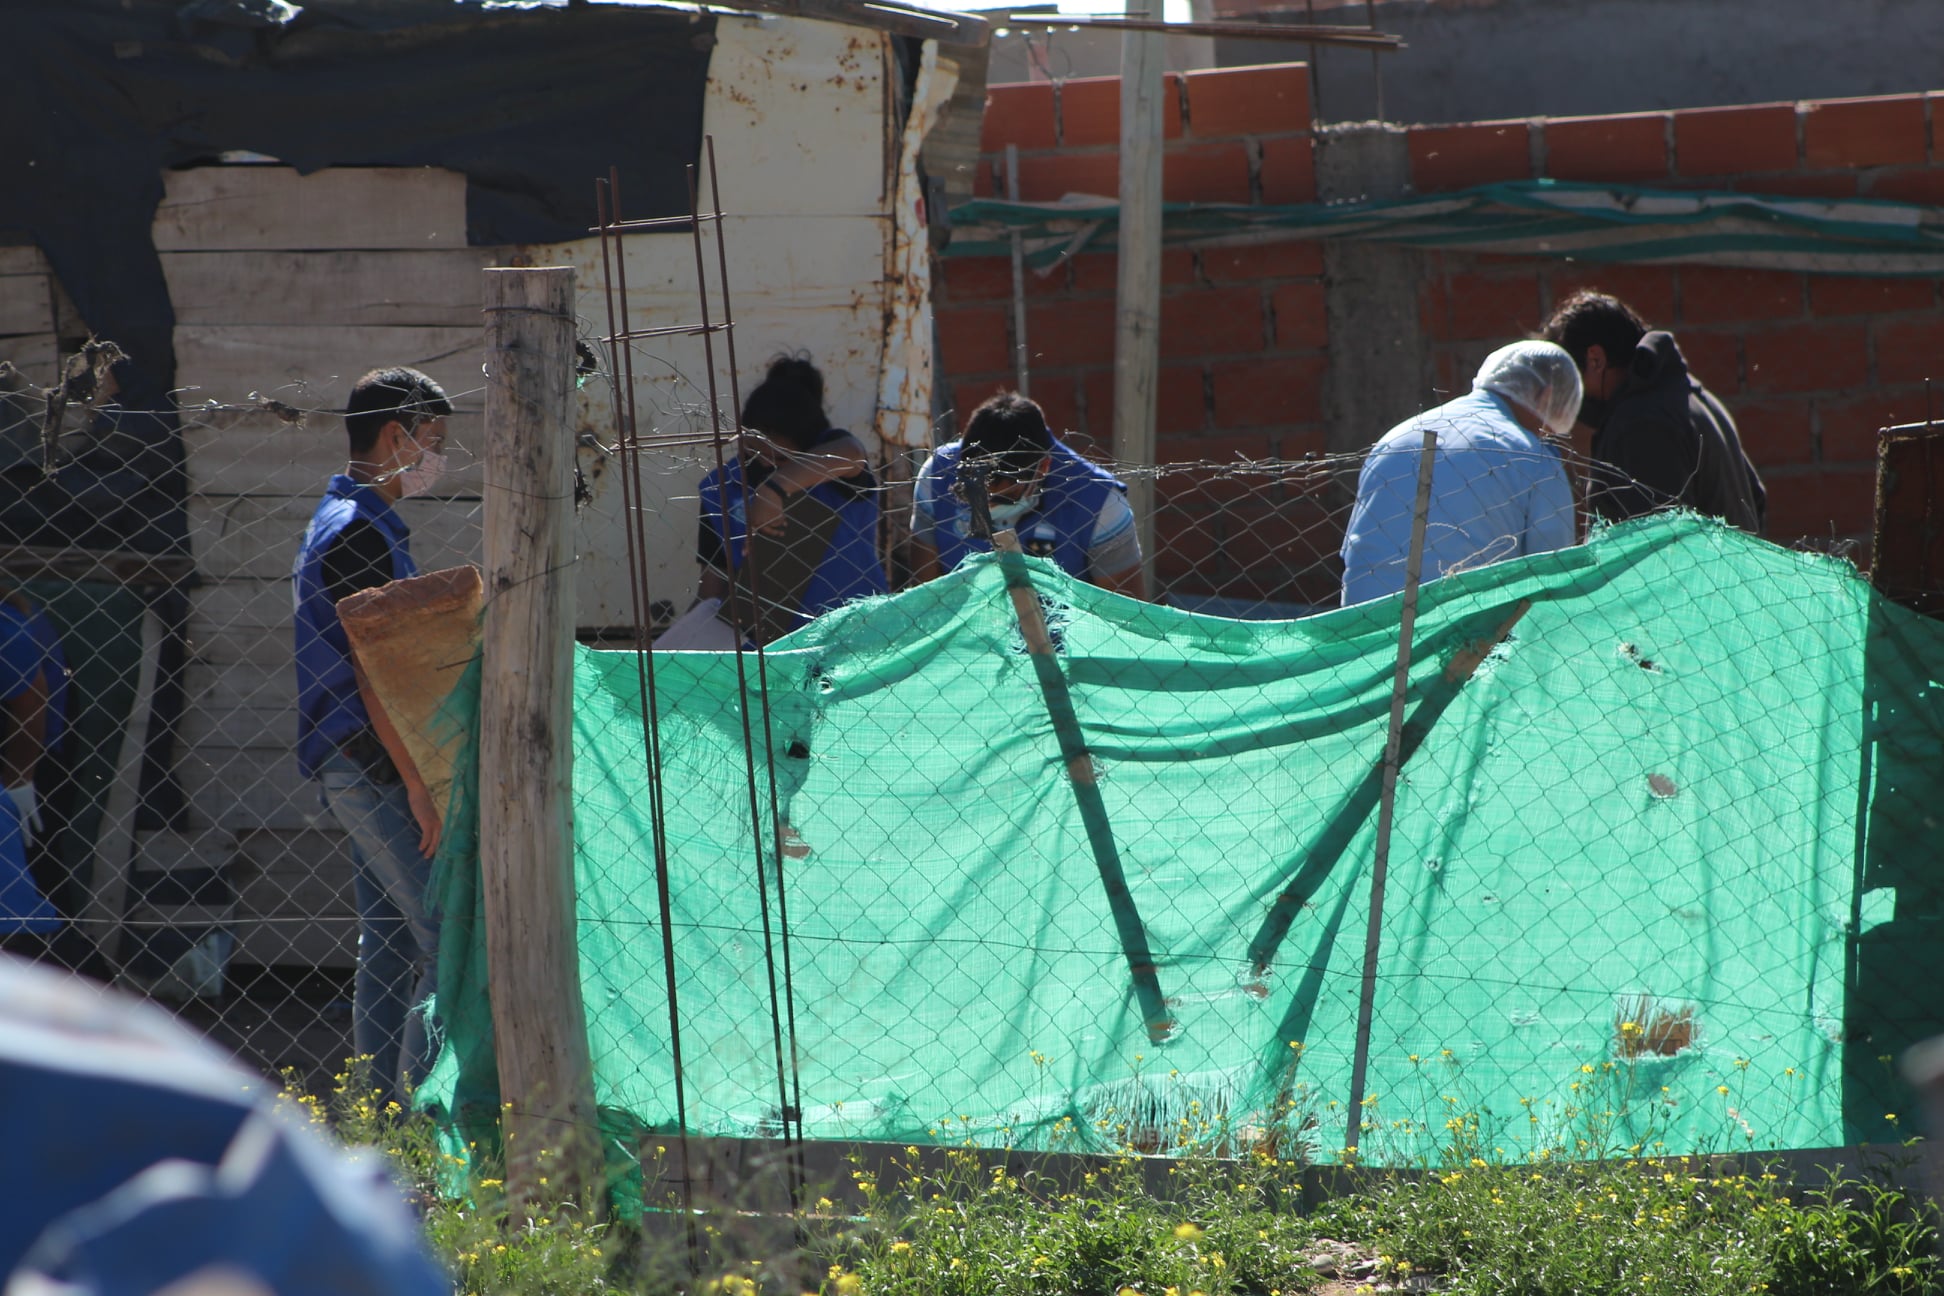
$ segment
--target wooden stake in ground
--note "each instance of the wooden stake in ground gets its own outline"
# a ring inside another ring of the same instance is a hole
[[[600,1188],[601,1160],[577,953],[571,822],[571,712],[574,609],[570,531],[573,453],[567,415],[574,368],[574,270],[567,268],[484,270],[487,368],[484,504],[485,594],[480,712],[479,843],[490,989],[507,1155],[507,1189],[515,1219]]]
[[[1115,842],[1092,757],[1087,750],[1077,713],[1017,535],[1011,528],[995,528],[991,518],[987,482],[989,465],[961,462],[958,486],[970,514],[972,535],[989,540],[1001,564],[1009,594],[1062,754],[1063,764],[1072,787],[1129,970],[1137,1004],[1151,1044],[1165,1044],[1177,1035],[1177,1026],[1159,983],[1157,966]]]

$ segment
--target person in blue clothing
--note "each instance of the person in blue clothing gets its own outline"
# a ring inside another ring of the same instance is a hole
[[[450,1296],[453,1290],[382,1158],[350,1154],[276,1098],[275,1089],[158,1007],[21,960],[0,958],[0,1137],[0,1178],[8,1189],[0,1221],[0,1281],[10,1291],[92,1296],[163,1292],[209,1296]]]
[[[34,626],[40,613],[19,594],[9,591],[0,597],[0,777],[4,777],[8,795],[0,801],[0,940],[24,953],[44,954],[45,937],[61,926],[60,915],[30,869],[29,846],[34,830],[43,824],[36,785],[49,743],[51,689],[58,685],[65,708],[65,667],[56,682],[47,651]]]
[[[1405,587],[1423,438],[1427,426],[1437,434],[1420,578],[1426,581],[1500,560],[1564,548],[1575,543],[1577,528],[1571,488],[1560,454],[1544,439],[1568,434],[1581,402],[1581,377],[1568,352],[1547,341],[1524,341],[1501,348],[1485,360],[1466,395],[1418,415],[1386,433],[1369,451],[1360,473],[1356,499],[1341,550],[1344,567],[1343,602],[1346,606],[1395,594]]]
[[[432,1054],[421,1007],[432,991],[438,926],[425,894],[439,823],[422,791],[401,779],[379,735],[384,713],[368,708],[335,605],[353,593],[415,575],[407,527],[392,505],[432,488],[445,466],[443,447],[451,404],[436,381],[409,367],[369,372],[354,385],[345,414],[350,458],[345,471],[333,477],[312,518],[294,564],[295,648],[299,714],[297,756],[302,774],[317,781],[322,801],[349,839],[360,925],[353,1009],[354,1046],[371,1060],[373,1086],[400,1100],[424,1075]]]
[[[762,382],[746,398],[741,415],[747,451],[701,480],[697,556],[702,569],[699,598],[722,600],[747,637],[766,640],[798,628],[821,613],[858,598],[886,592],[888,587],[877,546],[879,515],[878,489],[864,446],[849,432],[832,427],[824,407],[824,377],[812,362],[797,355],[772,359]],[[787,537],[793,502],[803,496],[811,506],[793,511],[808,520],[797,533],[798,543],[817,547],[753,573],[763,612],[737,614],[730,583],[742,584],[751,534]]]
[[[962,439],[937,448],[921,470],[915,486],[911,522],[914,582],[926,581],[957,567],[970,552],[990,552],[990,542],[970,535],[968,510],[955,489],[960,465],[968,460],[988,463],[993,526],[1014,529],[1026,554],[1050,558],[1071,575],[1110,590],[1145,599],[1147,594],[1138,528],[1122,482],[1053,436],[1040,405],[1016,393],[1004,392],[989,398],[973,411]]]
[[[4,943],[12,952],[57,964],[99,980],[110,980],[113,973],[92,942],[75,925],[88,898],[63,855],[62,835],[73,811],[74,786],[70,774],[70,674],[59,631],[45,609],[18,590],[0,589],[0,634],[8,646],[0,651],[0,692],[14,695],[13,707],[39,708],[41,737],[30,773],[21,774],[17,762],[10,764],[8,794],[18,813],[29,878],[60,919],[56,927],[33,925]]]

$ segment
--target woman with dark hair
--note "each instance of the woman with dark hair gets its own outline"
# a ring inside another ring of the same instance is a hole
[[[807,358],[783,356],[771,361],[764,379],[746,398],[741,417],[747,452],[702,479],[697,557],[702,567],[700,598],[723,600],[722,616],[756,642],[767,642],[850,600],[888,591],[876,544],[879,514],[875,480],[863,445],[847,431],[832,427],[825,412],[823,375]],[[756,537],[754,563],[749,561],[752,536]]]

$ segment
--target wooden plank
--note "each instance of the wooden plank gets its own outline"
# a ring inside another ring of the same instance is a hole
[[[152,703],[161,634],[159,619],[151,613],[143,615],[141,627],[142,642],[135,693],[125,728],[114,780],[110,785],[87,877],[88,895],[82,911],[88,934],[106,958],[117,960],[121,921],[126,909],[129,864],[136,836],[145,722]]]
[[[218,631],[232,627],[291,629],[294,610],[290,583],[287,576],[278,579],[259,581],[232,579],[191,590],[192,624]]]
[[[264,628],[232,627],[220,630],[207,627],[192,619],[191,636],[195,663],[219,670],[244,664],[274,669],[291,667],[293,655],[293,632],[290,625]]]
[[[50,266],[38,247],[31,244],[0,246],[0,275],[51,274]]]
[[[296,691],[294,670],[288,667],[236,665],[219,670],[192,665],[189,671],[188,694],[191,705],[205,710],[218,711],[241,709],[260,710],[295,709]]]
[[[231,962],[263,967],[279,966],[344,970],[356,966],[357,921],[352,917],[291,921],[236,920],[233,929],[236,941]]]
[[[15,579],[53,578],[78,581],[87,580],[116,583],[138,588],[163,586],[186,579],[195,568],[192,559],[174,555],[154,555],[115,551],[97,551],[37,546],[0,546],[0,573]]]
[[[54,316],[49,278],[45,273],[34,274],[0,275],[0,335],[40,334],[54,332]]]
[[[1154,32],[1128,32],[1122,37],[1121,122],[1115,352],[1113,450],[1118,462],[1138,465],[1155,463],[1161,293],[1163,107],[1165,38]],[[1139,525],[1144,566],[1143,589],[1154,588],[1154,486],[1151,478],[1135,478],[1127,491]],[[1158,4],[1137,2],[1127,10],[1132,17],[1160,16]]]
[[[191,706],[185,710],[179,733],[186,750],[204,750],[247,751],[260,760],[279,760],[295,750],[297,715],[293,704],[288,708],[269,706],[258,708],[241,707],[219,708]]]
[[[440,248],[405,251],[240,251],[163,253],[161,257],[178,325],[453,326],[479,328],[481,269],[495,262],[492,249]]]
[[[41,387],[51,386],[55,382],[59,367],[59,348],[56,334],[51,332],[12,337],[0,337],[0,359],[10,360],[19,372],[30,382]]]
[[[89,337],[92,331],[80,314],[79,310],[59,277],[50,274],[49,281],[52,292],[54,315],[54,331],[57,336],[68,340],[73,345]]]
[[[237,896],[238,915],[277,919],[355,916],[352,888],[352,862],[343,837],[327,838],[321,833],[250,833],[243,836],[291,839],[307,836],[330,842],[330,848],[314,859],[287,858],[278,862],[278,868],[245,868]]]
[[[292,168],[252,165],[203,167],[165,172],[165,194],[153,223],[153,240],[158,251],[457,248],[466,246],[465,179],[460,173],[431,168],[333,168],[301,176]]]
[[[196,569],[206,581],[259,580],[280,582],[284,591],[283,622],[290,621],[288,579],[305,527],[317,506],[318,495],[265,494],[233,496],[195,495],[189,500],[189,524]],[[480,536],[480,504],[475,498],[430,499],[401,500],[396,509],[411,531],[410,548],[422,570],[432,570],[478,560]]]
[[[235,832],[304,830],[325,826],[330,822],[317,798],[317,784],[299,774],[294,753],[294,723],[291,743],[280,758],[264,759],[264,753],[200,746],[184,752],[177,771],[195,824]]]
[[[259,832],[238,834],[236,838],[237,868],[249,875],[326,874],[340,879],[348,889],[352,862],[344,833],[333,828],[292,832]]]
[[[192,491],[211,496],[281,495],[318,497],[333,474],[343,472],[349,452],[340,418],[314,413],[301,424],[288,424],[270,412],[226,413],[212,419],[199,417],[192,410],[181,426]],[[447,457],[450,464],[432,499],[477,498],[481,488],[480,464],[475,452],[483,432],[482,416],[476,411],[458,413],[448,421]],[[422,501],[406,501],[404,513]]]
[[[320,491],[331,474],[342,470],[347,455],[340,412],[356,379],[374,367],[399,363],[422,369],[443,385],[459,412],[450,420],[446,451],[452,465],[438,492],[445,496],[478,494],[477,450],[481,442],[483,340],[480,330],[454,327],[186,326],[175,329],[184,442],[192,488],[203,493],[234,495],[259,493],[302,495]],[[253,393],[307,412],[301,422],[287,422],[272,413],[233,408],[254,405]],[[226,408],[210,410],[198,404],[211,401]]]
[[[225,404],[244,404],[252,391],[331,418],[342,409],[354,381],[369,370],[386,365],[406,365],[421,369],[441,383],[458,408],[481,409],[483,336],[478,326],[182,325],[174,331],[179,386],[196,389],[183,395],[189,402],[213,399]]]

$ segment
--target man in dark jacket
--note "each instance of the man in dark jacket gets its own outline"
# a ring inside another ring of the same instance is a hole
[[[1672,333],[1651,330],[1625,302],[1597,291],[1580,291],[1559,304],[1541,334],[1566,349],[1581,370],[1584,393],[1579,420],[1592,428],[1590,506],[1596,516],[1617,522],[1669,507],[1686,507],[1759,535],[1765,522],[1766,496],[1762,481],[1743,449],[1734,422],[1722,403],[1691,375]]]

